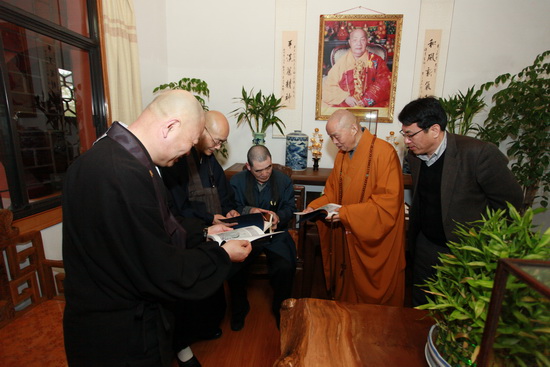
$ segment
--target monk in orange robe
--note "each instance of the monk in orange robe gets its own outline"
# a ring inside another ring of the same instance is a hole
[[[327,121],[326,130],[332,141],[339,149],[332,172],[326,183],[324,195],[310,203],[305,212],[309,212],[328,203],[336,203],[342,205],[337,214],[330,219],[317,221],[321,243],[324,270],[328,289],[337,300],[355,303],[367,303],[397,306],[403,306],[404,292],[405,251],[404,246],[404,199],[402,169],[395,149],[387,142],[377,138],[367,130],[363,131],[353,114],[346,110],[337,110]]]

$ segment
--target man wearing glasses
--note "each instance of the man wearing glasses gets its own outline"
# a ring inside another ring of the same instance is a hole
[[[424,284],[427,279],[435,275],[434,265],[439,265],[439,253],[450,253],[446,243],[458,239],[454,231],[457,223],[466,223],[480,219],[488,207],[492,209],[506,208],[506,201],[519,208],[523,200],[522,190],[508,166],[508,159],[495,145],[470,137],[446,132],[447,116],[438,99],[430,97],[415,100],[406,105],[397,117],[402,124],[401,133],[409,150],[407,157],[413,180],[413,196],[410,215],[409,246],[412,263],[413,281],[412,302],[414,307],[427,303],[426,294],[419,285]]]
[[[171,167],[162,171],[164,181],[173,196],[175,208],[178,214],[184,217],[193,217],[200,218],[208,225],[222,223],[218,220],[228,217],[233,217],[239,215],[234,209],[234,196],[233,191],[227,180],[223,169],[214,155],[215,151],[219,150],[227,139],[229,132],[229,124],[225,116],[217,111],[209,111],[205,113],[206,119],[205,128],[199,139],[198,144],[192,148],[189,154]]]
[[[173,209],[177,215],[189,219],[201,221],[191,223],[205,227],[215,224],[220,224],[221,219],[240,215],[235,209],[234,193],[214,153],[221,148],[227,139],[230,130],[228,121],[224,115],[217,111],[207,111],[205,115],[205,127],[196,144],[187,156],[183,157],[171,167],[162,168],[162,174],[163,180],[171,194],[173,201]],[[177,333],[175,349],[178,350],[197,340],[209,340],[219,338],[222,334],[220,324],[225,314],[226,305],[223,284],[213,295],[201,301],[187,302],[185,306],[186,311],[181,313],[184,319],[177,322],[182,325],[179,329],[183,334]]]

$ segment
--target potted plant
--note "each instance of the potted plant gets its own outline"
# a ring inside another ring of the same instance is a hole
[[[510,204],[507,210],[488,211],[481,220],[456,227],[459,241],[447,243],[452,254],[441,254],[441,266],[436,266],[437,274],[426,283],[430,297],[429,303],[416,308],[428,310],[436,322],[436,331],[433,343],[439,352],[450,366],[474,366],[479,351],[491,296],[498,260],[502,258],[512,258],[542,260],[550,260],[550,228],[543,234],[535,229],[532,223],[533,215],[542,209],[527,209],[523,216]],[[510,277],[501,313],[494,346],[493,366],[550,366],[550,302],[528,286]]]
[[[281,134],[284,134],[281,126],[286,127],[280,118],[276,116],[276,113],[285,106],[281,104],[281,98],[276,98],[274,94],[264,95],[260,89],[255,95],[252,88],[248,93],[243,86],[241,97],[234,98],[243,105],[231,112],[237,120],[237,125],[247,123],[252,131],[254,136],[253,141],[254,144],[263,144],[265,141],[265,134],[268,127],[273,126],[277,127]]]
[[[483,98],[481,88],[475,91],[475,85],[467,90],[466,94],[464,94],[460,91],[454,95],[447,98],[439,98],[439,100],[448,117],[447,130],[452,133],[463,135],[467,135],[471,132],[477,132],[477,127],[473,121],[474,116],[481,111],[486,105]]]
[[[183,78],[178,81],[165,84],[162,84],[154,89],[153,92],[154,93],[161,90],[170,89],[176,89],[185,90],[193,93],[205,111],[208,111],[208,107],[204,98],[209,98],[210,91],[206,82],[200,79],[194,78]]]
[[[531,207],[536,199],[540,199],[540,205],[544,207],[548,205],[548,194],[550,190],[550,85],[550,50],[542,53],[536,57],[532,65],[525,68],[516,75],[504,74],[499,76],[492,82],[488,82],[482,86],[483,91],[495,87],[504,87],[495,93],[492,98],[494,105],[490,110],[487,118],[479,133],[480,138],[497,144],[506,141],[508,146],[507,155],[514,159],[511,169],[524,189],[524,208]],[[536,196],[540,189],[540,196]]]

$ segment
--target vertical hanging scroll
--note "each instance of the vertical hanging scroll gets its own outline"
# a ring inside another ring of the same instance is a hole
[[[302,116],[303,108],[302,104],[305,32],[306,6],[308,0],[276,0],[275,44],[274,91],[276,96],[281,98],[285,107],[276,114],[285,123],[284,133],[289,133],[302,128]],[[277,129],[273,129],[273,138],[285,138]]]
[[[282,38],[282,45],[281,64],[282,68],[281,73],[281,93],[282,103],[289,109],[295,109],[296,105],[296,71],[297,65],[297,41],[298,36],[296,31],[283,31]]]
[[[425,38],[423,52],[422,72],[419,97],[432,96],[436,94],[436,87],[438,66],[442,31],[440,30],[425,30]]]

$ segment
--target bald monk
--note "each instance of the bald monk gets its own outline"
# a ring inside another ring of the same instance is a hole
[[[350,48],[335,64],[330,70],[323,82],[322,100],[323,104],[323,112],[332,107],[387,107],[390,95],[391,83],[391,73],[384,59],[367,50],[368,37],[364,29],[358,28],[351,32],[348,41]]]
[[[235,209],[235,200],[233,190],[226,177],[223,169],[213,154],[220,149],[228,137],[230,130],[227,118],[220,111],[206,111],[205,116],[205,127],[200,136],[197,145],[192,148],[189,154],[181,159],[172,166],[161,168],[163,180],[170,192],[174,201],[174,209],[177,215],[187,218],[194,218],[203,222],[202,227],[221,223],[221,219],[238,216],[239,214]],[[187,311],[183,316],[183,320],[177,319],[178,329],[183,333],[176,333],[175,350],[181,350],[187,345],[199,340],[210,340],[218,338],[222,335],[221,322],[225,315],[226,307],[225,294],[223,284],[213,295],[203,300],[188,302],[184,305]]]
[[[346,110],[338,110],[327,120],[326,131],[332,141],[339,149],[332,172],[326,183],[324,195],[308,204],[307,212],[329,203],[341,204],[339,211],[331,220],[317,221],[320,238],[327,289],[331,290],[335,299],[355,303],[366,303],[399,306],[403,306],[405,261],[404,242],[404,198],[401,166],[395,150],[390,144],[375,137],[367,130],[363,131],[353,114]]]
[[[207,111],[205,115],[205,128],[201,134],[197,145],[191,149],[190,153],[170,167],[162,168],[163,180],[173,196],[177,213],[184,217],[196,217],[201,219],[208,225],[221,223],[219,220],[240,215],[235,209],[234,193],[226,177],[223,169],[213,154],[222,147],[223,143],[227,140],[230,130],[229,124],[226,117],[220,111]]]
[[[186,231],[169,211],[166,191],[156,167],[172,165],[196,144],[204,129],[204,111],[190,92],[173,90],[159,94],[130,126],[115,122],[103,137],[71,164],[64,179],[63,198],[63,257],[66,276],[64,283],[66,303],[64,314],[64,342],[69,366],[90,367],[104,366],[117,367],[133,366],[168,367],[173,365],[175,354],[172,343],[175,316],[171,306],[180,300],[195,300],[207,297],[221,286],[230,269],[232,261],[244,261],[252,248],[248,241],[228,241],[222,247],[214,242],[203,242],[201,246],[189,248],[188,239],[194,235]],[[201,366],[188,349],[178,360],[180,366]],[[221,227],[211,226],[209,232],[220,231]],[[202,227],[198,231],[202,237]]]

